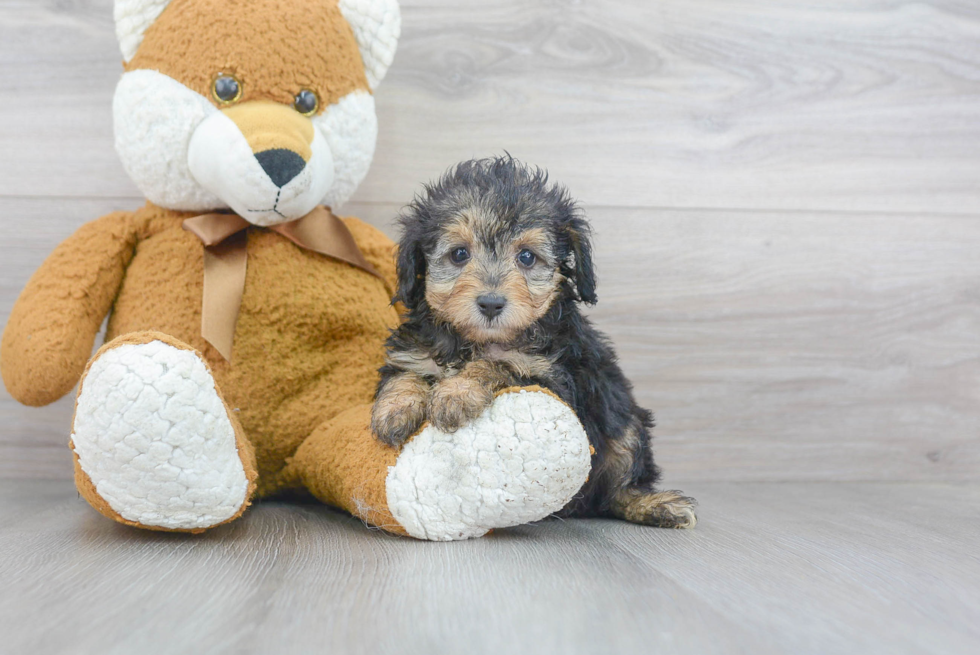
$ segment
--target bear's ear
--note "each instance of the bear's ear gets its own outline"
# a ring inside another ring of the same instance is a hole
[[[117,36],[124,61],[128,63],[135,55],[137,50],[142,42],[145,32],[160,15],[171,0],[115,0],[114,15]]]
[[[397,0],[339,0],[339,8],[352,29],[361,53],[367,80],[372,90],[381,82],[393,60],[400,33],[401,22],[399,6]]]
[[[393,59],[400,34],[401,18],[397,0],[339,0],[338,7],[351,27],[359,46],[368,82],[372,89],[376,88],[385,75]],[[114,14],[117,36],[124,61],[128,63],[134,57],[146,31],[172,0],[115,0]]]

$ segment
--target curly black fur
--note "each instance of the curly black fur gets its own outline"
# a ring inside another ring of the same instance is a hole
[[[555,263],[563,278],[554,300],[543,316],[507,344],[495,344],[550,363],[530,376],[508,369],[504,385],[539,385],[554,392],[575,410],[595,451],[592,476],[579,495],[562,512],[563,516],[616,515],[624,517],[616,502],[627,490],[633,494],[654,494],[660,475],[651,450],[652,414],[635,403],[631,383],[625,378],[611,344],[580,311],[579,304],[597,302],[590,229],[584,215],[563,186],[549,183],[546,171],[525,166],[509,156],[463,162],[428,187],[398,217],[403,231],[398,258],[399,287],[395,298],[407,308],[403,324],[392,333],[386,344],[389,353],[423,353],[437,366],[431,372],[415,372],[432,384],[469,363],[487,356],[488,344],[468,341],[449,323],[438,320],[425,298],[427,258],[446,227],[457,218],[462,207],[477,205],[495,218],[479,236],[486,243],[503,244],[529,228],[544,228],[549,236]],[[380,370],[379,394],[391,378],[405,374],[407,369],[390,358]],[[658,525],[672,525],[662,517],[643,521]]]

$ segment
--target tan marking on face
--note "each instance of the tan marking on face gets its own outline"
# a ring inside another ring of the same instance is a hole
[[[550,275],[538,279],[532,278],[525,280],[528,300],[527,304],[529,319],[524,327],[541,319],[551,306],[558,295],[560,282],[564,278],[556,271],[552,271]]]
[[[450,280],[443,282],[436,283],[431,277],[427,276],[427,280],[425,293],[426,301],[436,314],[441,319],[445,304],[452,295],[455,284],[455,280]]]
[[[477,238],[484,224],[473,225],[473,220],[485,220],[469,211],[461,213],[460,218],[446,227],[428,267],[426,287],[426,299],[438,318],[452,325],[466,338],[477,343],[510,341],[545,315],[558,295],[562,277],[554,266],[550,239],[545,229],[533,228],[522,233],[500,253],[495,254]],[[507,304],[500,316],[490,323],[480,312],[476,303],[480,295],[497,292],[507,298]],[[448,261],[448,254],[459,245],[468,247],[472,258],[464,266],[457,266]],[[540,258],[533,268],[526,269],[518,265],[516,256],[524,248],[530,248]]]
[[[458,220],[445,227],[434,252],[427,254],[426,299],[430,306],[437,311],[442,308],[457,290],[461,293],[470,285],[478,284],[471,268],[472,260],[464,266],[453,264],[448,257],[456,247],[466,247],[474,254],[476,238],[465,217],[461,215]]]
[[[542,228],[531,228],[521,233],[514,241],[506,256],[526,285],[526,294],[523,329],[542,318],[557,297],[563,278],[558,271],[554,261],[553,245],[550,235]],[[530,249],[539,259],[531,269],[526,269],[517,264],[516,257],[524,249]]]
[[[291,108],[274,102],[259,100],[235,105],[222,110],[225,115],[233,121],[242,133],[255,154],[274,149],[285,149],[296,153],[308,163],[312,155],[312,145],[315,129],[311,121]]]
[[[545,257],[551,257],[551,240],[546,230],[542,228],[532,228],[522,232],[514,242],[512,250],[515,255],[523,249],[528,248],[540,256]]]
[[[340,11],[337,0],[306,0],[299,2],[268,0],[231,1],[227,0],[173,0],[146,32],[143,41],[132,60],[124,66],[126,70],[151,69],[169,76],[214,102],[211,85],[220,74],[235,76],[242,86],[241,102],[263,99],[291,107],[297,94],[305,89],[315,92],[320,100],[319,112],[355,90],[370,91],[357,43],[352,30]]]
[[[465,216],[461,216],[460,219],[450,224],[444,229],[443,234],[439,241],[438,250],[440,254],[449,252],[456,247],[463,246],[473,249],[477,249],[481,246],[469,222]]]
[[[431,272],[427,276],[426,293],[426,300],[434,312],[437,318],[454,326],[467,336],[472,323],[483,320],[474,301],[484,287],[478,276],[473,269],[466,268],[456,278],[438,282]]]

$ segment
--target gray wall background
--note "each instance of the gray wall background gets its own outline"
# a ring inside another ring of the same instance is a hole
[[[359,215],[392,233],[390,220],[421,184],[458,160],[508,151],[549,170],[581,200],[596,228],[600,302],[591,315],[613,338],[641,401],[658,413],[658,456],[670,484],[688,481],[968,481],[980,473],[980,4],[962,1],[594,0],[403,0],[403,38],[395,64],[377,94],[381,132],[373,170],[343,214]],[[108,0],[0,0],[0,326],[26,280],[51,249],[82,223],[115,209],[134,209],[143,202],[112,150],[111,99],[121,69]],[[70,478],[67,438],[73,398],[43,409],[24,408],[0,390],[0,478]]]

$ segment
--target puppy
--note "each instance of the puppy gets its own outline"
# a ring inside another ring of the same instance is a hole
[[[597,302],[589,228],[581,212],[562,186],[548,183],[547,174],[507,157],[462,162],[417,197],[399,217],[403,232],[398,260],[399,287],[395,299],[407,308],[403,324],[390,335],[372,416],[372,430],[380,440],[396,447],[418,431],[425,420],[450,433],[481,414],[491,404],[497,391],[514,386],[539,385],[555,393],[576,411],[594,449],[592,474],[580,493],[559,514],[566,516],[613,516],[633,522],[662,527],[687,528],[695,526],[694,500],[677,492],[656,490],[660,474],[651,449],[652,414],[638,406],[609,341],[580,313],[579,304]]]

